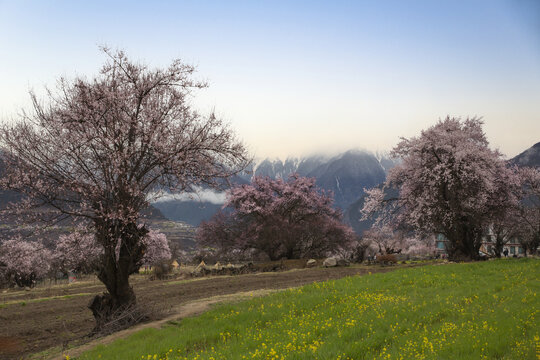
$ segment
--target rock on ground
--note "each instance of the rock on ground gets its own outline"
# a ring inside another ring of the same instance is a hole
[[[329,257],[324,260],[323,265],[325,267],[333,267],[337,266],[337,259],[333,257]]]
[[[314,259],[309,259],[306,264],[306,265],[308,268],[315,267],[317,263],[318,262]]]

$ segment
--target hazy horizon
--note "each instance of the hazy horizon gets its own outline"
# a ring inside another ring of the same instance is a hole
[[[525,0],[517,2],[502,0],[453,1],[319,2],[151,2],[21,2],[0,0],[0,119],[9,119],[29,103],[28,89],[43,93],[44,84],[52,88],[59,77],[94,76],[106,59],[97,48],[102,44],[125,50],[128,56],[154,66],[167,66],[175,57],[198,66],[197,78],[208,80],[210,87],[195,94],[194,105],[204,113],[213,110],[227,121],[256,159],[300,157],[315,153],[332,154],[358,148],[375,152],[391,150],[399,141],[399,137],[411,137],[448,115],[462,117],[482,116],[485,123],[484,129],[492,146],[511,158],[540,141],[540,2]]]

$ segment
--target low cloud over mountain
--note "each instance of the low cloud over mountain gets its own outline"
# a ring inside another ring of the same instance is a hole
[[[152,203],[157,204],[164,202],[178,201],[179,202],[199,202],[208,203],[216,205],[223,205],[226,197],[224,192],[218,192],[214,190],[210,189],[204,189],[200,187],[196,187],[194,192],[189,192],[177,194],[164,193],[162,194],[151,194],[150,197],[156,197],[156,200]]]
[[[326,190],[331,190],[334,194],[335,206],[345,210],[360,197],[363,195],[363,189],[375,186],[384,181],[386,173],[396,162],[387,156],[377,155],[370,152],[358,150],[351,150],[333,157],[319,155],[302,158],[289,158],[284,161],[277,159],[265,159],[256,165],[252,173],[247,173],[236,178],[233,182],[238,183],[246,183],[250,181],[252,176],[267,176],[271,178],[286,178],[293,173],[297,173],[302,176],[314,177],[318,186]],[[185,221],[193,225],[198,225],[201,221],[211,217],[223,202],[206,200],[204,196],[211,196],[215,199],[224,200],[224,194],[207,191],[190,198],[184,195],[179,198],[169,197],[153,204],[171,219]]]

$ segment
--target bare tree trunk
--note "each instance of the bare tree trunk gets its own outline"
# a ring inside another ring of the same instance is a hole
[[[495,238],[495,243],[493,248],[495,255],[497,258],[501,258],[502,253],[504,248],[504,237],[502,234],[498,233],[496,233]]]

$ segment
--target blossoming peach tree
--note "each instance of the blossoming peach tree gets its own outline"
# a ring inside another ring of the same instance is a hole
[[[172,254],[165,234],[152,229],[150,229],[146,237],[142,240],[146,248],[142,261],[142,265],[155,265],[160,263],[171,259]]]
[[[320,257],[351,246],[357,240],[353,230],[342,222],[342,213],[332,206],[333,202],[332,195],[316,187],[314,178],[301,177],[294,173],[287,181],[280,179],[273,180],[267,177],[255,177],[250,184],[245,184],[234,187],[228,192],[228,198],[224,207],[228,207],[231,211],[218,213],[210,220],[201,224],[198,234],[199,244],[216,248],[222,252],[231,251],[256,251],[266,254],[272,261],[285,257],[291,259],[306,257]]]
[[[194,67],[176,60],[166,69],[151,69],[143,64],[133,62],[121,51],[114,52],[103,48],[108,59],[98,75],[91,79],[79,77],[71,81],[60,79],[57,91],[47,91],[47,102],[40,102],[35,94],[31,94],[33,104],[32,111],[24,113],[17,121],[4,124],[0,131],[0,141],[4,150],[6,171],[1,186],[24,194],[24,200],[11,207],[10,211],[28,221],[59,221],[68,217],[85,219],[94,231],[96,241],[104,251],[97,277],[106,285],[107,292],[94,298],[90,305],[99,326],[110,319],[119,308],[133,306],[136,301],[135,293],[129,283],[129,276],[139,268],[147,246],[142,240],[148,233],[148,228],[140,219],[141,210],[147,207],[152,196],[159,196],[165,190],[175,192],[189,191],[194,185],[220,186],[224,180],[244,169],[249,162],[244,146],[237,140],[230,128],[214,115],[204,116],[193,110],[190,101],[194,89],[205,88],[207,84],[193,80]]]
[[[413,230],[423,236],[442,234],[448,239],[447,250],[451,258],[463,258],[474,259],[478,257],[483,235],[493,219],[506,209],[515,207],[519,199],[516,195],[520,182],[514,171],[509,168],[499,152],[490,148],[482,128],[482,120],[474,118],[463,120],[448,117],[422,132],[420,136],[402,140],[392,151],[392,156],[402,159],[400,164],[390,170],[383,187],[369,189],[362,212],[365,219],[371,217],[376,219],[377,224],[388,224],[396,228],[404,228]],[[392,196],[397,188],[397,196]]]
[[[81,226],[71,233],[60,235],[56,243],[55,251],[53,251],[51,264],[54,269],[64,274],[68,274],[69,271],[74,271],[80,273],[90,273],[99,267],[99,261],[103,253],[102,247],[95,242],[95,234],[87,231]]]
[[[33,287],[37,281],[45,277],[50,269],[52,253],[39,242],[26,241],[19,237],[4,241],[0,247],[0,277],[10,285],[17,285],[21,287]]]

